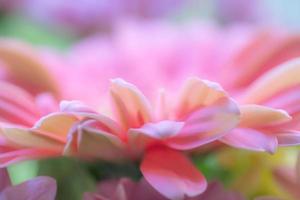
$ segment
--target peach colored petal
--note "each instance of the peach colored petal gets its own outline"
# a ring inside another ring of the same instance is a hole
[[[78,101],[62,101],[60,105],[60,110],[64,112],[70,113],[77,116],[78,117],[82,119],[80,120],[87,119],[92,119],[96,120],[100,123],[102,124],[102,128],[108,132],[118,136],[123,139],[126,139],[126,136],[120,126],[114,121],[108,117],[105,116],[96,112],[87,106],[82,103]]]
[[[149,149],[146,153],[142,162],[141,166],[141,170],[144,177],[148,182],[152,186],[159,192],[164,196],[171,199],[182,199],[186,196],[192,197],[200,194],[204,192],[207,186],[205,178],[184,155],[176,151],[166,148],[160,147],[156,147],[158,148]]]
[[[295,59],[285,63],[275,68],[269,72],[264,75],[252,84],[250,87],[241,98],[241,102],[246,103],[261,103],[271,98],[278,93],[300,84],[300,59]]]
[[[2,127],[1,134],[7,141],[13,145],[20,146],[20,147],[37,148],[43,148],[51,150],[58,150],[62,149],[63,141],[58,140],[57,138],[49,137],[47,135],[40,133],[37,131],[29,130],[20,128],[8,127]]]
[[[13,77],[14,81],[18,83],[19,85],[23,86],[30,91],[36,94],[37,93],[44,92],[48,91],[54,94],[58,95],[58,89],[55,84],[53,77],[51,77],[46,68],[43,62],[41,61],[36,52],[24,43],[7,40],[0,40],[0,58],[4,63],[8,71]]]
[[[184,117],[190,113],[203,107],[208,106],[213,104],[220,99],[226,96],[226,94],[221,87],[221,86],[216,83],[199,79],[199,78],[194,77],[187,80],[179,96],[179,102],[177,106],[177,114],[178,118],[180,118]]]
[[[278,143],[277,139],[275,135],[271,135],[265,134],[265,133],[258,130],[253,129],[241,128],[237,128],[231,131],[231,132],[220,139],[223,142],[231,146],[233,146],[237,148],[241,148],[250,150],[255,151],[265,151],[270,153],[274,153],[276,151]]]
[[[78,145],[77,149],[78,151],[78,155],[87,158],[94,158],[106,160],[111,161],[115,161],[119,162],[124,160],[126,154],[125,147],[124,143],[116,136],[105,131],[100,129],[97,125],[97,121],[93,121],[84,124],[78,131],[78,139],[77,143]]]
[[[41,118],[38,122],[36,122],[33,128],[33,130],[37,130],[42,132],[46,132],[52,135],[56,135],[61,137],[62,139],[66,138],[69,131],[74,124],[75,123],[79,120],[75,115],[69,113],[55,112],[57,113],[52,113],[46,116]]]
[[[216,102],[212,105],[203,108],[193,113],[186,119],[185,124],[180,133],[171,138],[166,139],[166,144],[171,147],[176,149],[185,150],[192,149],[208,143],[218,139],[222,137],[226,134],[239,123],[240,114],[237,106],[230,98],[223,97]]]
[[[121,161],[125,158],[126,152],[124,149],[124,144],[121,139],[117,136],[109,132],[106,132],[105,127],[102,126],[101,122],[94,120],[89,119],[83,122],[79,122],[73,126],[69,133],[68,141],[64,149],[64,155],[72,156],[77,155],[75,156],[83,157],[86,159],[94,158],[110,161]]]
[[[117,116],[120,121],[121,125],[126,129],[139,127],[145,123],[150,122],[152,118],[152,109],[150,104],[146,98],[138,89],[138,88],[131,84],[126,82],[121,79],[115,79],[111,81],[111,86],[110,91],[112,98],[113,102],[115,106]]]
[[[238,108],[240,108],[241,116],[241,120],[239,126],[242,127],[253,127],[251,128],[258,127],[264,127],[281,123],[289,121],[292,119],[286,111],[279,109],[274,109],[269,107],[252,104],[248,104],[250,105],[243,105]]]

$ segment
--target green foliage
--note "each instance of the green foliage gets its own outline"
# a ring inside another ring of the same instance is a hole
[[[95,180],[87,170],[81,166],[81,164],[78,160],[67,158],[56,158],[52,159],[39,161],[40,168],[38,174],[41,175],[50,176],[56,179],[58,188],[57,193],[57,200],[65,200],[69,199],[76,200],[81,200],[84,192],[91,191],[95,188]]]
[[[60,49],[64,49],[68,47],[75,41],[76,37],[64,32],[32,22],[27,19],[20,16],[2,16],[0,19],[0,37],[9,38],[19,39],[37,45],[41,45]]]

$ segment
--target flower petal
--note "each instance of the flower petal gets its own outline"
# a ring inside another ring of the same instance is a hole
[[[161,121],[156,123],[148,123],[143,126],[143,127],[135,129],[129,129],[128,134],[128,145],[130,146],[131,152],[134,154],[131,156],[137,157],[143,153],[145,149],[151,145],[156,145],[164,142],[164,139],[171,137],[179,133],[182,128],[184,124],[183,122],[178,122],[166,120],[165,121]]]
[[[1,40],[0,43],[0,58],[4,63],[8,71],[13,77],[13,81],[24,87],[29,91],[33,92],[35,94],[43,92],[50,92],[54,94],[58,95],[58,89],[53,78],[47,70],[44,64],[34,51],[28,46],[24,43],[6,40],[7,41]]]
[[[90,120],[78,125],[77,124],[77,128],[72,130],[71,133],[72,134],[65,148],[64,153],[66,155],[74,155],[81,156],[85,158],[94,158],[111,161],[122,161],[125,157],[124,145],[120,139],[120,138],[102,129],[102,124],[101,124],[95,120]]]
[[[278,93],[300,84],[300,59],[295,59],[285,63],[277,67],[270,71],[253,83],[250,87],[241,98],[241,102],[246,103],[261,103],[271,98]]]
[[[299,145],[300,143],[300,132],[298,131],[283,131],[281,132],[276,134],[276,138],[277,136],[279,146],[288,146]]]
[[[270,108],[269,107],[252,104],[248,105],[243,105],[238,108],[240,108],[241,116],[241,120],[239,126],[242,127],[252,127],[250,128],[259,127],[265,127],[271,125],[280,124],[278,123],[286,122],[291,120],[291,118],[288,113],[283,110]]]
[[[147,181],[159,192],[164,196],[171,199],[182,199],[186,196],[192,197],[200,194],[206,190],[207,184],[205,178],[193,165],[184,155],[176,151],[166,148],[160,147],[162,148],[157,147],[148,150],[145,155],[141,165],[141,169],[142,173]]]
[[[61,137],[62,139],[66,139],[66,137],[70,130],[73,125],[79,120],[76,116],[69,113],[62,113],[58,112],[56,113],[52,113],[44,117],[43,117],[37,122],[36,123],[33,128],[34,130],[38,130],[44,132],[46,132],[52,135],[56,135]]]
[[[141,134],[157,139],[162,139],[166,138],[171,137],[179,133],[179,132],[182,128],[184,126],[184,122],[179,122],[167,120],[163,121],[162,121],[155,123],[148,123],[141,127],[142,128],[130,129],[129,132],[135,132]]]
[[[223,136],[228,133],[228,131],[237,126],[239,122],[239,110],[236,104],[230,99],[225,97],[214,103],[214,105],[208,106],[193,113],[189,116],[185,122],[185,124],[180,133],[171,138],[166,139],[167,145],[173,148],[182,150],[186,150],[198,147],[213,141]]]
[[[37,131],[18,128],[3,127],[1,131],[1,135],[10,143],[14,146],[20,147],[39,148],[43,148],[51,150],[58,150],[62,149],[62,147],[64,143],[65,142],[58,139],[60,138],[50,137],[45,134],[41,133]]]
[[[237,128],[231,131],[231,132],[220,139],[223,142],[229,145],[234,147],[239,148],[256,151],[265,151],[270,153],[274,153],[277,149],[278,143],[277,139],[275,135],[269,135],[254,129],[241,128]]]
[[[0,81],[0,118],[2,121],[6,121],[10,123],[15,123],[28,126],[31,126],[34,122],[39,116],[39,112],[37,109],[36,105],[34,104],[34,100],[33,96],[32,96],[24,90],[18,87],[8,83]]]
[[[112,99],[115,106],[116,111],[118,119],[119,119],[121,124],[125,129],[139,127],[145,123],[150,122],[152,117],[152,110],[150,104],[146,98],[138,89],[138,88],[131,84],[126,82],[121,79],[114,79],[111,83],[110,94],[111,92]]]
[[[60,107],[61,111],[73,114],[80,118],[83,118],[80,120],[89,119],[93,119],[103,124],[102,129],[103,127],[106,131],[118,136],[123,139],[126,137],[126,136],[123,131],[115,121],[105,116],[94,111],[90,108],[79,101],[62,101],[60,105]]]
[[[7,200],[11,200],[20,199],[22,196],[22,199],[39,200],[54,200],[56,195],[56,182],[53,178],[49,177],[42,177],[42,176],[30,180],[18,185],[14,186],[8,187],[0,193],[0,199]]]
[[[222,88],[221,87],[221,86],[216,83],[204,80],[199,79],[199,78],[194,77],[187,80],[183,88],[179,97],[179,102],[177,108],[177,117],[180,119],[193,112],[203,107],[208,106],[213,104],[220,99],[226,96],[226,94]]]

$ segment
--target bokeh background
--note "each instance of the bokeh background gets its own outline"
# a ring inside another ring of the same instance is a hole
[[[183,24],[212,24],[222,29],[234,26],[246,26],[254,29],[270,27],[295,33],[300,32],[300,0],[294,0],[169,0],[68,0],[0,0],[0,39],[16,39],[27,42],[41,49],[47,49],[64,54],[77,43],[93,36],[109,38],[117,34],[121,26],[126,26],[134,23],[139,24],[158,23],[172,24],[172,26],[179,26]],[[272,178],[272,167],[283,164],[288,167],[294,165],[298,147],[281,149],[276,155],[269,155],[265,153],[252,153],[247,151],[230,149],[219,152],[215,152],[195,158],[196,165],[205,173],[208,180],[221,179],[224,184],[242,192],[250,198],[262,194],[276,195],[285,198],[289,198],[287,194],[279,188],[276,182]],[[86,163],[71,159],[61,158],[44,161],[27,161],[10,167],[9,171],[15,184],[34,177],[39,174],[55,176],[58,181],[58,199],[78,199],[82,192],[90,190],[94,187],[95,180],[90,175],[103,176],[109,173],[110,165],[102,165],[101,170],[95,170],[96,164]],[[140,175],[129,165],[121,167],[123,172],[130,173],[134,177]]]

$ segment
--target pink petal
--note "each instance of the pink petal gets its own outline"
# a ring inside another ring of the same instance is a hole
[[[34,130],[38,130],[43,132],[50,133],[47,135],[51,135],[60,137],[64,140],[65,140],[68,133],[71,128],[79,119],[75,116],[73,114],[56,112],[58,113],[52,113],[48,115],[43,117],[37,122],[35,124],[33,128]]]
[[[183,122],[179,122],[167,120],[163,121],[162,121],[155,123],[148,123],[143,126],[140,128],[135,129],[131,129],[130,128],[129,133],[133,133],[134,132],[138,134],[142,134],[156,139],[162,139],[174,136],[174,135],[178,134],[184,125],[184,123]]]
[[[300,132],[298,131],[283,131],[281,132],[276,134],[276,138],[277,136],[279,146],[289,146],[300,145]]]
[[[39,116],[39,112],[35,104],[34,103],[34,98],[28,93],[24,90],[18,87],[8,83],[0,81],[0,119],[7,122],[20,124],[22,125],[31,126],[34,122]]]
[[[77,101],[69,101],[63,100],[65,101],[61,101],[59,107],[60,105],[60,111],[65,112],[72,112],[89,113],[97,113],[89,107],[82,103],[83,102]]]
[[[186,150],[198,147],[218,139],[222,137],[226,134],[239,123],[239,110],[236,104],[230,99],[224,97],[210,106],[205,107],[191,114],[187,119],[184,126],[180,132],[180,133],[171,138],[166,139],[167,145],[173,148],[182,150]]]
[[[277,139],[275,135],[269,135],[267,134],[254,129],[241,128],[237,128],[233,130],[228,134],[220,139],[223,142],[231,146],[238,148],[246,149],[256,151],[265,151],[270,153],[274,153],[276,151],[278,143]]]
[[[33,148],[31,147],[41,148],[45,148],[51,150],[61,150],[64,143],[64,141],[61,141],[60,138],[53,137],[38,131],[21,128],[17,128],[3,127],[1,133],[4,138],[12,144],[10,145],[21,147],[26,147]]]
[[[133,154],[133,156],[139,157],[149,145],[154,145],[165,142],[164,141],[164,139],[171,137],[179,133],[179,132],[182,128],[184,124],[183,122],[179,122],[171,121],[165,120],[167,121],[162,121],[155,123],[148,123],[143,126],[143,127],[135,129],[129,129],[128,134],[128,143]]]
[[[231,87],[240,88],[247,86],[257,79],[260,75],[276,67],[276,66],[293,58],[296,58],[300,56],[299,39],[298,35],[283,34],[278,31],[274,34],[274,30],[269,31],[263,30],[256,33],[250,37],[250,41],[243,49],[239,49],[238,53],[234,56],[230,63],[230,66],[221,65],[226,71],[229,71],[228,76],[226,78],[230,77],[230,79]],[[232,70],[227,70],[231,68],[228,67],[232,66]],[[247,102],[250,103],[259,103],[257,102]]]
[[[217,101],[226,96],[226,94],[221,87],[221,86],[216,83],[203,80],[202,80],[198,78],[191,78],[186,81],[186,82],[183,88],[179,97],[179,102],[177,107],[178,109],[177,113],[177,117],[181,119],[183,117],[199,109],[200,108],[214,104]]]
[[[53,178],[47,177],[38,177],[31,180],[25,182],[21,184],[14,186],[8,187],[0,193],[0,199],[7,200],[25,199],[36,200],[55,200],[56,192],[56,182]]]
[[[294,59],[275,68],[270,71],[253,83],[251,86],[241,98],[241,102],[246,103],[261,103],[271,98],[277,94],[292,87],[294,87],[300,84],[300,59]]]
[[[58,95],[58,89],[54,80],[54,79],[47,70],[45,64],[41,60],[38,53],[24,43],[17,42],[9,40],[2,40],[0,46],[0,59],[5,63],[6,69],[11,76],[14,82],[23,87],[27,90],[35,94],[43,92],[50,92],[53,94]]]
[[[83,118],[80,120],[87,119],[93,119],[97,121],[102,124],[102,128],[108,132],[118,136],[123,139],[127,137],[126,136],[123,131],[115,121],[103,115],[96,112],[89,107],[78,101],[62,101],[60,105],[60,107],[61,111],[73,114],[80,118]]]
[[[139,91],[137,87],[129,83],[128,83],[121,79],[114,79],[111,83],[111,87],[110,91],[112,98],[113,102],[115,106],[117,116],[120,122],[125,129],[139,127],[145,123],[150,122],[152,117],[152,109],[150,104],[144,95]]]
[[[50,157],[54,157],[60,155],[60,152],[52,151],[41,149],[21,149],[19,150],[12,150],[5,153],[1,153],[0,156],[0,168],[2,167],[6,167],[12,164],[27,160],[38,159]]]
[[[162,148],[157,147],[148,150],[145,155],[141,165],[141,169],[142,173],[147,181],[159,192],[164,196],[171,199],[182,199],[186,196],[192,197],[200,194],[204,192],[206,188],[207,184],[205,178],[184,155],[176,151],[166,148],[160,147]]]
[[[68,143],[65,148],[64,153],[66,155],[74,155],[81,156],[85,158],[91,158],[95,159],[95,158],[103,160],[114,161],[123,161],[126,155],[126,152],[124,148],[124,143],[117,136],[105,131],[105,130],[101,129],[101,124],[94,120],[89,120],[82,124],[78,125],[76,130],[74,129]]]
[[[269,107],[252,104],[248,105],[244,105],[240,106],[241,118],[241,120],[239,126],[242,127],[252,127],[250,128],[257,127],[265,127],[278,124],[289,121],[292,119],[286,111],[278,109],[274,109]]]
[[[2,190],[3,190],[7,187],[11,185],[11,181],[10,180],[9,175],[6,168],[0,168],[0,195]]]

